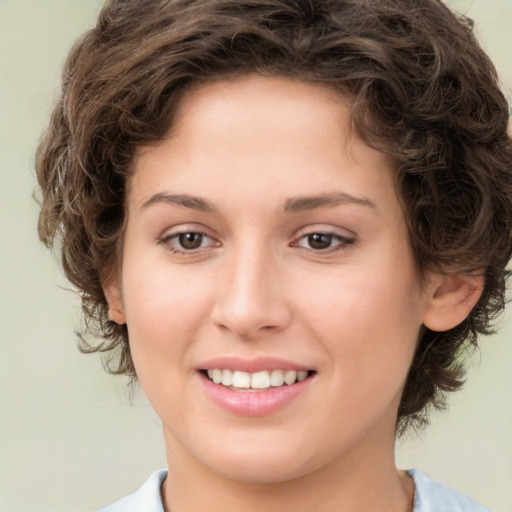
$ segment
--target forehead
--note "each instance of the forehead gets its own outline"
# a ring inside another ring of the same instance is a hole
[[[312,189],[319,192],[329,192],[333,185],[333,176],[344,176],[346,193],[353,193],[351,182],[359,181],[365,188],[388,189],[393,164],[390,158],[362,142],[351,129],[350,100],[330,87],[279,77],[265,77],[250,75],[235,80],[215,82],[193,87],[180,101],[167,136],[160,144],[139,151],[135,167],[134,183],[146,188],[150,181],[162,181],[161,186],[173,189],[193,185],[196,191],[211,192],[210,182],[223,183],[227,190],[234,187],[245,187],[249,191],[259,191],[267,195],[271,191],[286,188],[294,195],[305,195]]]
[[[250,155],[252,149],[258,145],[271,149],[276,136],[285,132],[289,140],[299,139],[304,133],[307,125],[312,144],[322,140],[327,144],[333,142],[331,135],[335,132],[345,131],[343,141],[348,141],[351,134],[350,125],[346,122],[350,107],[350,100],[331,87],[278,76],[264,77],[257,75],[246,75],[233,80],[219,81],[195,87],[185,95],[179,103],[170,133],[192,144],[200,137],[207,136],[220,147],[225,143],[231,145],[245,141],[249,143],[246,149]],[[310,149],[311,144],[307,144],[304,149]]]

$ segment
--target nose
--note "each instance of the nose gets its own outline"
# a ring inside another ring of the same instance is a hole
[[[280,332],[289,325],[292,315],[283,284],[283,274],[278,267],[277,261],[265,250],[252,250],[247,247],[237,251],[233,258],[225,261],[225,270],[222,274],[223,278],[219,284],[215,304],[212,311],[212,320],[220,328],[229,331],[238,338],[247,341],[254,340],[272,332]]]

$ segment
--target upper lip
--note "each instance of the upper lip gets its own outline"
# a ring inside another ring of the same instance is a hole
[[[207,360],[198,366],[199,370],[220,369],[227,369],[243,371],[250,373],[254,373],[262,371],[283,370],[311,371],[312,368],[292,361],[279,358],[271,357],[244,358],[231,356],[222,356]]]

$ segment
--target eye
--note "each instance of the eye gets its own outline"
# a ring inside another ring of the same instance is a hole
[[[175,237],[177,241],[181,248],[188,250],[192,250],[200,248],[203,242],[205,236],[203,233],[191,232],[189,233],[181,233]]]
[[[318,232],[311,233],[308,233],[300,237],[294,245],[306,249],[312,250],[317,252],[333,250],[346,248],[349,245],[353,244],[355,240],[352,238],[342,236],[334,233]]]
[[[160,243],[162,243],[169,250],[174,253],[184,253],[196,251],[200,249],[212,247],[216,246],[217,244],[213,239],[204,232],[194,231],[182,231],[184,232],[174,233],[163,238]]]

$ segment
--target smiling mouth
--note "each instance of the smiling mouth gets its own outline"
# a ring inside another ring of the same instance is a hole
[[[277,369],[270,371],[265,370],[253,373],[238,370],[224,369],[215,369],[202,370],[202,372],[212,383],[237,391],[264,391],[269,389],[292,385],[302,381],[310,377],[317,372],[301,370],[302,371]]]

